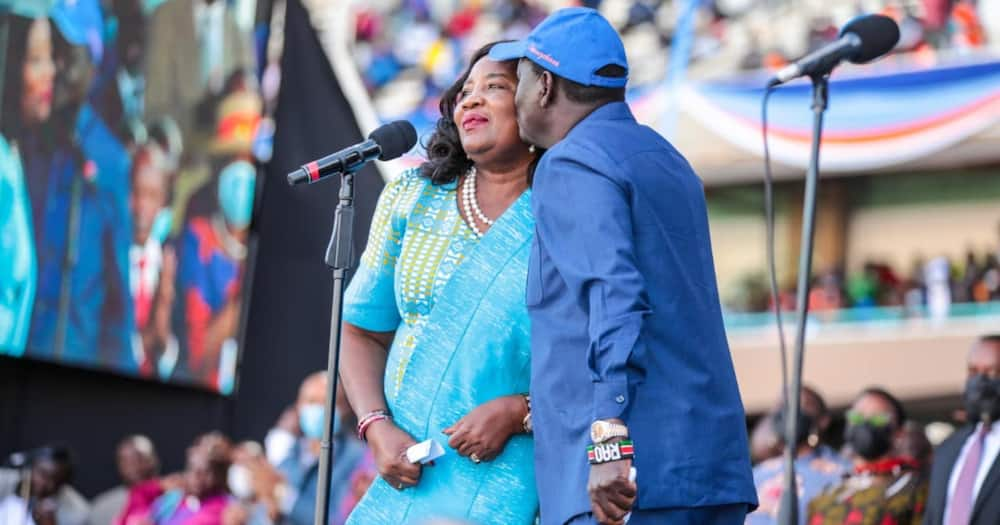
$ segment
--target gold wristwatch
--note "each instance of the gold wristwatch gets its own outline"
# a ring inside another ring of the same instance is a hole
[[[591,424],[591,439],[593,443],[598,444],[604,443],[612,439],[619,438],[629,438],[629,433],[628,428],[624,425],[601,420],[597,420]]]

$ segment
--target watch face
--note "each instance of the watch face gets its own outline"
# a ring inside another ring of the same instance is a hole
[[[591,429],[591,438],[593,442],[597,443],[602,442],[605,438],[607,431],[605,423],[601,421],[597,421],[592,424]]]

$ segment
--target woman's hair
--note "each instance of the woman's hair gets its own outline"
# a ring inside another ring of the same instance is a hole
[[[880,387],[873,387],[865,388],[855,399],[855,401],[859,400],[864,397],[869,395],[882,398],[891,407],[897,428],[902,428],[903,424],[907,421],[907,415],[904,407],[901,401],[886,390]]]
[[[3,91],[2,104],[0,108],[0,134],[4,135],[7,139],[13,141],[20,137],[21,129],[21,101],[23,86],[23,68],[27,53],[27,43],[29,31],[35,20],[25,17],[9,14],[0,16],[0,24],[6,24],[8,29],[6,50],[1,50],[6,52],[5,63],[5,71],[0,72],[5,80],[2,87]]]
[[[498,41],[484,45],[473,54],[466,69],[459,77],[441,96],[439,106],[441,116],[436,123],[434,132],[424,145],[429,159],[420,166],[420,175],[429,179],[434,185],[446,184],[454,181],[472,167],[473,163],[467,156],[462,146],[457,126],[453,119],[454,111],[457,105],[457,96],[463,88],[470,74],[471,70],[479,60],[487,56],[493,46],[506,41]],[[532,162],[528,170],[528,179],[530,184],[536,162]]]

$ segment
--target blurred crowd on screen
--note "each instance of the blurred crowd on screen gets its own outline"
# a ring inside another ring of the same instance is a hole
[[[255,0],[1,0],[0,19],[6,31],[3,107],[0,116],[0,163],[5,166],[0,187],[0,317],[0,354],[22,355],[203,386],[228,393],[233,388],[243,282],[257,177],[266,120],[258,87],[255,46],[250,34]]]

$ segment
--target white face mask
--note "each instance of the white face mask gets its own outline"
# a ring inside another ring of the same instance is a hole
[[[240,500],[249,500],[253,498],[252,476],[249,470],[246,466],[239,464],[234,464],[230,466],[227,475],[227,483],[231,493]]]

